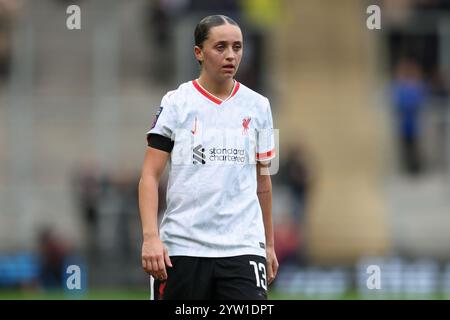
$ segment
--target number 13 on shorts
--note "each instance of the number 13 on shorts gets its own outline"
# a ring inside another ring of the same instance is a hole
[[[260,262],[258,263],[254,261],[249,261],[249,264],[253,266],[255,275],[256,283],[257,287],[261,287],[265,289],[267,291],[266,269],[266,266],[262,263]]]

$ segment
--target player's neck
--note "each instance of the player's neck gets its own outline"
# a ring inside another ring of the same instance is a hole
[[[231,78],[221,82],[216,80],[209,77],[205,74],[201,74],[197,81],[203,88],[213,95],[220,99],[224,100],[228,98],[234,86],[234,80]]]

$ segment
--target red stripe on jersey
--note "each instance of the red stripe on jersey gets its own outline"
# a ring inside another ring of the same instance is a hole
[[[215,97],[210,94],[199,85],[196,80],[194,80],[192,81],[194,86],[200,93],[213,102],[217,104],[221,104],[222,102],[221,100]]]
[[[239,90],[240,84],[238,81],[234,81],[237,83],[235,83],[235,87],[232,93],[229,98],[233,97],[237,92]]]
[[[256,155],[256,159],[258,160],[262,160],[272,157],[274,154],[275,156],[275,151],[273,148],[272,150],[264,153],[257,153]]]
[[[200,86],[200,84],[196,81],[198,80],[192,80],[192,82],[195,88],[204,96],[213,102],[220,105],[223,101],[220,99],[214,96]],[[235,85],[233,90],[231,94],[227,99],[228,99],[234,96],[237,92],[239,90],[240,84],[239,82],[235,80]]]

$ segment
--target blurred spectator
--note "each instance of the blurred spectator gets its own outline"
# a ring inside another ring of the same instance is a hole
[[[396,117],[398,134],[401,151],[402,164],[405,171],[409,174],[419,174],[422,170],[422,164],[419,146],[419,139],[421,134],[420,121],[420,114],[425,102],[426,94],[426,88],[422,76],[422,71],[419,65],[413,59],[403,58],[398,63],[395,72],[395,78],[392,85],[393,100],[396,113]]]
[[[132,249],[133,248],[132,243],[136,237],[131,233],[134,232],[140,234],[140,230],[133,230],[133,222],[138,220],[139,212],[137,194],[138,196],[138,183],[139,177],[129,173],[128,174],[120,175],[114,182],[113,186],[117,192],[119,200],[117,231],[118,237],[117,236],[118,247],[121,251],[122,257],[128,257],[133,254]]]
[[[148,33],[151,40],[151,44],[154,49],[152,53],[151,70],[152,77],[159,82],[166,82],[171,80],[171,76],[174,74],[174,54],[172,48],[174,47],[173,40],[174,25],[178,19],[179,15],[183,13],[185,8],[188,4],[189,0],[149,0],[148,3],[147,19]]]
[[[100,174],[98,170],[95,165],[90,164],[84,166],[80,171],[76,173],[75,180],[75,185],[79,202],[83,215],[84,219],[93,230],[91,230],[95,232],[98,221],[97,206],[99,199],[101,191]]]
[[[302,225],[304,221],[304,217],[307,199],[311,181],[311,175],[309,166],[306,159],[307,159],[306,150],[298,145],[290,151],[284,164],[284,168],[286,176],[286,182],[289,188],[291,194],[292,204],[291,216],[296,225]]]
[[[153,79],[161,81],[167,81],[170,74],[173,74],[171,67],[172,63],[169,63],[172,56],[166,57],[163,56],[171,52],[170,47],[171,43],[170,42],[171,33],[169,13],[167,12],[162,4],[162,0],[149,0],[148,21],[148,33],[151,40],[152,46],[154,49],[151,56],[153,58],[151,62],[151,72]]]
[[[96,254],[98,246],[97,237],[99,230],[99,216],[98,207],[102,191],[102,184],[101,173],[95,164],[91,163],[87,163],[75,172],[73,184],[74,186],[76,197],[81,214],[86,227],[86,232],[88,241],[87,245],[90,252]]]
[[[280,174],[273,177],[276,184],[287,185],[289,193],[290,203],[287,215],[283,216],[280,222],[276,223],[274,232],[277,256],[280,264],[292,264],[303,265],[307,262],[306,259],[304,229],[307,203],[313,180],[312,173],[311,163],[307,149],[303,143],[298,142],[288,153],[280,169]]]
[[[12,26],[17,13],[19,9],[20,2],[16,0],[0,0],[0,81],[4,80],[8,77],[10,73],[12,54]]]
[[[39,235],[39,254],[41,262],[41,271],[40,280],[44,288],[61,288],[64,274],[64,263],[71,253],[73,248],[71,246],[68,240],[51,228],[44,228]]]
[[[295,265],[303,264],[302,256],[304,256],[302,252],[299,252],[300,245],[302,240],[299,232],[298,225],[288,216],[281,221],[277,223],[274,229],[274,235],[275,249],[280,266]]]
[[[448,170],[448,136],[449,131],[448,126],[449,98],[449,84],[444,74],[439,67],[435,67],[431,72],[430,81],[430,93],[433,99],[433,104],[437,110],[438,120],[436,124],[437,138],[437,148],[436,152],[437,154],[438,164],[443,170]]]
[[[442,98],[445,102],[448,97],[449,90],[449,86],[448,79],[446,79],[442,71],[437,67],[436,67],[432,70],[430,78],[430,88],[431,92],[434,97],[441,98]]]

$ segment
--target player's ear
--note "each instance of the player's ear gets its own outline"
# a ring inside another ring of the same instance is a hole
[[[202,49],[198,46],[194,46],[194,52],[195,56],[198,61],[203,62],[203,53]]]

